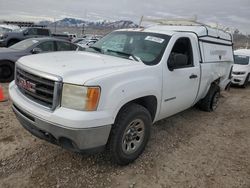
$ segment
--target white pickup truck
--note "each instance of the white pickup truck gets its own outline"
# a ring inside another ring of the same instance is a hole
[[[202,110],[209,111],[215,110],[218,104],[220,90],[225,89],[230,82],[233,57],[231,35],[223,31],[203,26],[173,26],[159,25],[143,29],[128,29],[115,31],[105,36],[84,52],[60,52],[27,56],[19,59],[16,65],[16,73],[15,80],[9,85],[9,93],[13,103],[13,109],[22,125],[35,136],[76,152],[94,152],[106,149],[110,151],[113,161],[121,165],[125,165],[135,160],[143,151],[149,139],[151,126],[154,122],[173,115],[197,104]]]
[[[232,84],[237,85],[244,87],[246,87],[248,84],[250,80],[250,50],[248,49],[241,49],[234,51],[234,62],[232,76]]]

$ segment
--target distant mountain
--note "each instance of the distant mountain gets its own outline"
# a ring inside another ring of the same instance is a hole
[[[88,21],[79,19],[71,18],[65,18],[63,19],[55,22],[47,21],[42,21],[38,23],[38,24],[50,26],[54,26],[56,23],[57,27],[81,27],[86,26],[84,27],[99,28],[109,28],[113,29],[130,28],[135,28],[139,26],[133,22],[128,20],[110,21],[105,20],[93,21]]]

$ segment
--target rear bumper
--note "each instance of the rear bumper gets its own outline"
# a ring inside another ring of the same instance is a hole
[[[54,144],[62,146],[64,148],[75,152],[92,153],[98,152],[104,149],[107,142],[111,127],[111,125],[107,125],[99,127],[91,128],[76,129],[63,127],[49,122],[41,119],[16,106],[13,104],[12,108],[15,113],[17,118],[23,127],[35,136],[39,138],[47,141]]]

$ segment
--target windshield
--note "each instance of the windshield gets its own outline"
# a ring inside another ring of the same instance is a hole
[[[85,50],[119,57],[140,61],[139,60],[148,65],[154,65],[160,62],[161,59],[170,38],[168,35],[152,33],[142,32],[117,31],[109,34],[102,38],[89,48]]]
[[[11,29],[3,27],[0,27],[0,34],[4,34],[2,33],[13,31]]]
[[[8,48],[10,48],[16,50],[25,50],[29,48],[36,43],[40,42],[39,41],[35,39],[28,39],[24,40],[13,45]]]
[[[18,28],[13,30],[11,31],[13,32],[22,32],[27,29],[25,28]]]
[[[248,56],[240,55],[234,55],[234,64],[247,65],[249,64],[249,57]]]

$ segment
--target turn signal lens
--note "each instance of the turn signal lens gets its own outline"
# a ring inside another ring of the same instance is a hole
[[[98,87],[88,87],[87,94],[87,99],[85,109],[88,111],[93,111],[97,109],[98,104],[100,96],[100,88]]]

